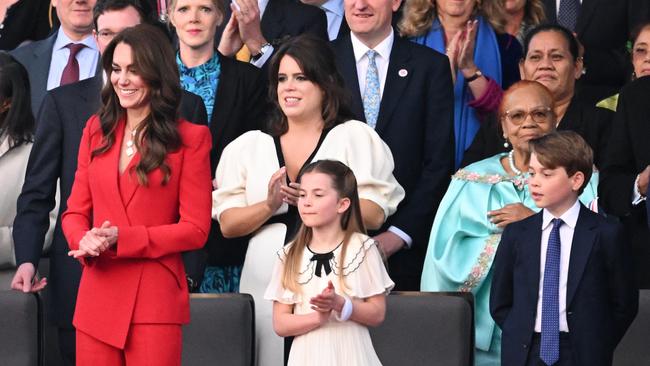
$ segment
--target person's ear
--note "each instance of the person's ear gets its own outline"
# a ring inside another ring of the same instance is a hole
[[[583,75],[584,71],[584,60],[582,56],[581,56],[576,59],[574,69],[574,77],[577,81]]]
[[[341,214],[343,213],[350,208],[351,202],[352,201],[348,198],[346,197],[344,198],[340,198],[338,202],[337,213]]]
[[[5,113],[10,109],[12,100],[9,98],[7,99],[5,99],[0,106],[0,113]]]
[[[585,176],[583,172],[579,171],[575,173],[574,174],[574,175],[570,177],[572,189],[574,191],[579,191],[585,181]]]

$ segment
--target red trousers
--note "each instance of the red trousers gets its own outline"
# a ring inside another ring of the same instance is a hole
[[[77,329],[76,336],[76,366],[181,366],[182,332],[182,325],[172,324],[131,324],[124,349],[119,349],[98,340]]]

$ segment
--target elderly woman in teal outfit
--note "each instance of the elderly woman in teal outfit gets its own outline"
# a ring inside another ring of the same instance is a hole
[[[526,184],[529,157],[528,141],[548,133],[555,128],[556,118],[553,112],[553,97],[543,85],[533,81],[520,81],[505,92],[499,111],[504,136],[513,149],[508,153],[502,153],[478,162],[456,172],[436,214],[431,234],[423,271],[421,285],[421,291],[454,291],[473,292],[475,299],[476,350],[475,355],[475,365],[500,365],[500,351],[501,333],[489,314],[489,298],[492,261],[498,245],[503,228],[508,224],[532,215],[537,209]],[[594,175],[579,200],[588,205],[596,198],[598,174]]]

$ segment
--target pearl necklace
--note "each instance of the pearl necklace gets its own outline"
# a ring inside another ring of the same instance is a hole
[[[134,143],[134,139],[136,135],[138,129],[134,129],[130,134],[131,134],[131,138],[126,142],[126,150],[125,150],[127,157],[132,157],[136,151],[136,147]]]
[[[522,172],[515,166],[514,159],[514,150],[511,150],[508,155],[508,161],[511,169],[515,174],[516,175],[522,175]]]

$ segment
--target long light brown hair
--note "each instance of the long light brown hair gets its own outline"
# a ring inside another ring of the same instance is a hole
[[[330,177],[332,186],[338,195],[339,199],[346,198],[350,199],[350,206],[341,216],[341,228],[344,232],[344,238],[341,245],[341,253],[338,262],[338,274],[340,287],[344,292],[346,288],[343,278],[343,268],[350,238],[355,233],[366,233],[362,219],[356,179],[351,169],[341,162],[332,160],[320,160],[307,165],[301,173],[298,182],[305,174],[314,173],[321,173]],[[284,262],[284,269],[282,283],[285,288],[297,293],[301,292],[300,286],[298,282],[303,253],[313,237],[313,229],[301,223],[301,225],[295,239],[289,249]]]
[[[142,156],[135,168],[139,184],[146,186],[148,182],[147,174],[159,167],[163,174],[163,186],[170,179],[171,171],[165,160],[168,153],[177,150],[181,145],[181,139],[177,127],[178,112],[181,95],[180,79],[175,61],[173,49],[162,32],[152,25],[141,24],[121,31],[108,45],[102,57],[102,65],[105,73],[110,77],[112,70],[113,55],[117,45],[122,43],[130,46],[132,52],[134,67],[149,88],[150,113],[141,123],[142,128],[138,128],[134,141]],[[107,83],[101,92],[102,106],[99,112],[100,123],[103,136],[103,144],[92,152],[93,157],[107,152],[115,142],[115,131],[119,121],[125,117],[125,109],[121,107],[119,99],[115,92],[111,83]]]
[[[400,35],[404,37],[414,37],[422,35],[429,31],[433,24],[434,20],[438,17],[436,0],[405,0],[402,19],[398,23],[398,30]],[[472,18],[480,14],[481,2],[476,0],[474,5],[474,9],[470,18]]]

